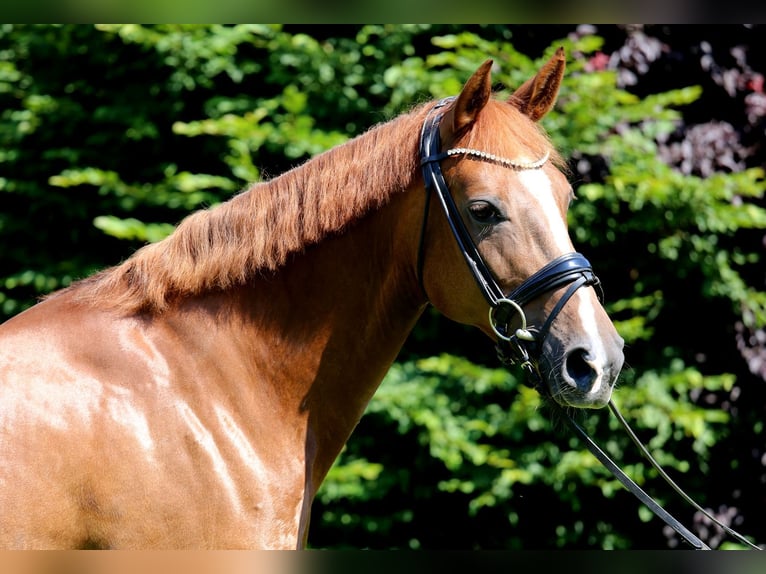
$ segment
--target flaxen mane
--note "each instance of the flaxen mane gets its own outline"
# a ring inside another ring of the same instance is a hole
[[[376,127],[342,145],[328,151],[270,181],[256,184],[229,200],[213,208],[196,212],[184,219],[173,234],[160,242],[143,247],[123,263],[70,286],[80,301],[116,307],[128,312],[144,311],[161,312],[175,298],[243,284],[256,273],[276,270],[285,263],[288,257],[332,234],[339,232],[349,223],[384,204],[392,194],[405,190],[419,172],[418,146],[421,127],[428,105]],[[485,140],[510,140],[521,149],[528,151],[551,150],[547,139],[515,110],[509,106],[493,102],[482,113],[493,117],[488,122],[494,129],[473,130],[467,143],[473,143],[475,132],[483,131],[475,145],[489,145]],[[496,130],[507,132],[499,139]]]

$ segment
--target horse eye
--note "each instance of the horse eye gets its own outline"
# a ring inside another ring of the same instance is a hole
[[[503,219],[502,215],[495,206],[488,202],[483,201],[479,201],[470,205],[468,209],[471,216],[476,222],[484,225],[497,223]]]

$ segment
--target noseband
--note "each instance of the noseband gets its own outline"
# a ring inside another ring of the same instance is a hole
[[[587,259],[579,253],[567,253],[553,260],[528,278],[508,295],[500,288],[468,231],[447,186],[439,162],[448,157],[463,156],[500,165],[517,171],[541,168],[548,159],[548,154],[534,162],[526,163],[505,159],[485,152],[464,148],[456,148],[441,152],[439,125],[443,114],[438,111],[453,101],[452,97],[441,100],[430,112],[423,125],[420,142],[420,157],[426,193],[426,201],[418,255],[418,278],[424,293],[423,272],[426,227],[432,191],[437,196],[457,244],[489,306],[489,322],[497,338],[497,354],[506,365],[520,364],[531,374],[536,386],[540,386],[541,380],[536,368],[543,344],[553,322],[568,301],[580,287],[601,285]],[[541,328],[528,327],[523,307],[542,295],[568,285],[569,287],[556,304]],[[515,316],[519,318],[521,326],[514,331],[510,326]]]

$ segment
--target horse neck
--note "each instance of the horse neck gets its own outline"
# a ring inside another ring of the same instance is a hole
[[[295,257],[276,275],[258,280],[246,290],[243,300],[246,315],[252,318],[252,337],[261,348],[257,353],[262,359],[258,369],[277,386],[289,412],[303,413],[307,423],[307,465],[312,467],[312,482],[315,490],[345,443],[425,306],[425,300],[417,282],[416,264],[423,200],[423,189],[396,194],[386,206],[368,215],[341,235],[327,239]]]

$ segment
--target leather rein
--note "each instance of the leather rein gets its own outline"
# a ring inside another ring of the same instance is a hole
[[[496,157],[489,153],[463,148],[452,149],[442,152],[439,131],[439,125],[444,113],[440,111],[456,98],[450,97],[439,101],[430,112],[423,124],[420,141],[420,156],[426,194],[426,199],[418,253],[417,271],[420,284],[424,294],[423,276],[426,230],[432,195],[436,195],[459,248],[479,288],[489,305],[489,322],[497,337],[496,349],[499,359],[505,366],[518,365],[527,373],[528,383],[549,400],[550,406],[557,410],[594,456],[634,495],[695,549],[710,550],[708,546],[641,489],[590,437],[568,411],[551,398],[538,368],[538,361],[544,341],[554,320],[564,306],[579,288],[591,286],[598,289],[599,300],[603,297],[599,281],[587,259],[579,253],[567,253],[553,260],[528,278],[508,295],[500,288],[473,240],[449,191],[440,166],[440,161],[449,157],[467,157],[499,164],[514,170],[540,169],[547,159],[547,155],[535,162],[523,163]],[[758,550],[762,549],[717,519],[686,495],[659,465],[639,439],[610,399],[608,406],[641,452],[671,487],[696,509],[741,543]],[[528,326],[523,308],[529,302],[544,294],[568,286],[540,329]],[[510,325],[514,316],[519,316],[521,327],[512,332]]]

